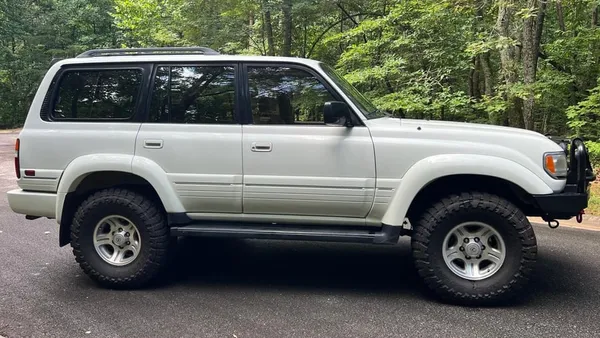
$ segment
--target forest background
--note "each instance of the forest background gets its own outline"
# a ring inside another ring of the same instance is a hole
[[[89,49],[101,48],[183,46],[207,46],[226,54],[278,55],[317,59],[332,65],[381,109],[400,117],[484,123],[524,128],[559,137],[582,136],[590,149],[595,166],[600,166],[600,37],[599,0],[246,0],[0,0],[0,128],[13,128],[21,126],[38,85],[53,59],[71,57]],[[590,208],[600,210],[600,198],[593,197]]]

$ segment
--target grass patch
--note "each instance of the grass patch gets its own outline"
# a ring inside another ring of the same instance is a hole
[[[599,215],[600,215],[600,184],[596,181],[591,184],[590,189],[590,198],[588,203],[588,207],[586,209],[586,214]]]

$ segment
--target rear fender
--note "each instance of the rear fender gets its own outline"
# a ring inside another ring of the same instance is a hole
[[[58,186],[56,210],[57,222],[61,224],[62,213],[67,193],[75,191],[84,178],[91,173],[103,171],[111,171],[131,173],[139,176],[149,182],[156,191],[167,213],[176,213],[185,212],[184,208],[176,194],[163,169],[157,164],[149,159],[131,155],[119,154],[95,154],[78,157],[70,163],[63,173]]]

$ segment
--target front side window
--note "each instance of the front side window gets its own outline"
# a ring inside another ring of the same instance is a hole
[[[116,70],[75,70],[65,72],[60,81],[58,89],[58,93],[52,113],[52,119],[127,119],[132,117],[135,112],[136,102],[140,91],[142,80],[142,71],[138,69],[120,69]]]
[[[234,123],[235,99],[235,68],[230,66],[159,66],[156,73],[149,118],[150,122],[167,123],[200,124],[225,124]]]
[[[254,124],[317,124],[324,125],[323,110],[325,102],[335,100],[329,91],[316,77],[305,71],[287,67],[267,67],[257,66],[248,68],[248,79],[253,120]]]

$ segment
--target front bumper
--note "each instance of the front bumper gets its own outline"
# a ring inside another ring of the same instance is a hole
[[[569,164],[569,169],[565,188],[562,192],[548,195],[537,195],[533,196],[541,216],[544,220],[549,221],[557,219],[569,219],[578,215],[588,206],[588,202],[590,195],[589,183],[595,180],[595,175],[589,159],[588,151],[580,137],[572,140],[569,146],[565,151],[567,152]]]

